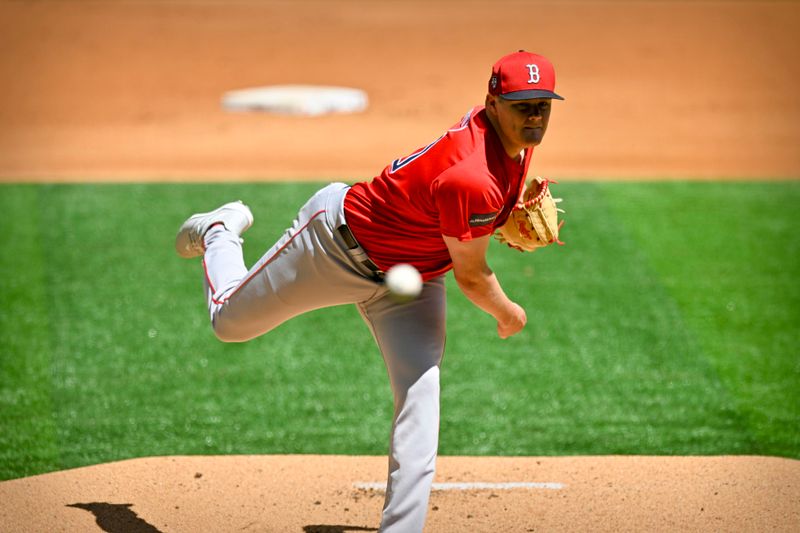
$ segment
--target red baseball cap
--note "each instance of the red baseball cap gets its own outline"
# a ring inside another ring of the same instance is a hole
[[[549,98],[564,100],[564,98],[555,93],[555,71],[551,62],[543,56],[522,50],[502,57],[494,64],[488,86],[490,95],[498,95],[507,100],[520,100],[538,98]]]

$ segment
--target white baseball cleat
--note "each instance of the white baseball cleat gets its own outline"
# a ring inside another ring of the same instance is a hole
[[[185,221],[178,232],[175,242],[175,249],[180,257],[189,258],[203,255],[205,251],[204,240],[204,235],[213,224],[222,223],[226,229],[240,235],[252,225],[254,219],[250,209],[240,201],[225,204],[210,212],[194,214]]]

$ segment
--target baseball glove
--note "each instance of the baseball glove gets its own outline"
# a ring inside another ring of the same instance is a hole
[[[528,180],[522,201],[513,208],[506,222],[496,231],[495,236],[500,242],[518,250],[531,252],[553,243],[563,244],[558,237],[562,222],[558,223],[558,212],[565,212],[556,206],[562,199],[552,197],[549,186],[553,181],[537,176]]]

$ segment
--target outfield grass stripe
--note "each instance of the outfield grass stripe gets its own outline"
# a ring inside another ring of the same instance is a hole
[[[688,183],[650,184],[646,198],[642,189],[610,183],[604,186],[617,214],[629,227],[680,308],[686,324],[703,348],[703,353],[715,370],[755,437],[752,453],[793,456],[800,443],[800,361],[797,357],[797,348],[800,343],[800,240],[795,230],[796,210],[800,202],[800,184],[792,182],[758,184]]]
[[[709,436],[714,435],[732,453],[747,453],[752,447],[752,438],[712,367],[706,364],[697,342],[683,325],[681,314],[626,225],[609,208],[599,185],[581,184],[559,189],[569,201],[564,236],[565,248],[552,247],[534,254],[515,254],[501,248],[493,250],[490,261],[509,293],[529,311],[529,324],[521,335],[495,347],[500,356],[492,358],[476,346],[468,331],[482,318],[457,293],[453,294],[454,305],[463,316],[447,325],[452,327],[445,364],[455,364],[464,384],[451,385],[447,367],[444,371],[443,412],[459,417],[452,429],[443,421],[442,447],[449,454],[496,454],[499,448],[513,454],[618,453],[712,453],[716,445]],[[477,411],[463,413],[465,401],[475,383],[494,378],[492,395],[482,397]],[[475,425],[474,418],[482,420],[472,439],[454,445],[451,434]],[[488,338],[490,323],[486,321],[487,346],[495,341]]]
[[[761,194],[746,184],[712,184],[684,190],[681,184],[566,183],[556,186],[568,213],[562,236],[567,244],[525,255],[493,244],[489,261],[509,294],[528,310],[529,324],[521,334],[501,342],[492,319],[469,303],[448,276],[448,338],[442,373],[441,453],[451,455],[740,454],[765,452],[800,457],[798,403],[797,238],[791,236],[797,192],[785,184],[760,184]],[[383,361],[356,309],[346,306],[316,311],[290,321],[265,336],[243,344],[220,344],[209,327],[199,261],[180,260],[172,249],[175,232],[187,214],[240,198],[252,205],[256,224],[244,235],[246,260],[251,265],[281,234],[317,184],[167,184],[2,186],[0,197],[13,225],[3,235],[3,291],[0,455],[5,477],[141,456],[213,454],[324,453],[385,455],[393,406]],[[708,221],[693,212],[685,215],[709,234],[673,233],[670,221],[687,206],[714,206]],[[727,239],[747,252],[739,255],[718,246]],[[737,288],[734,314],[726,310],[732,288]],[[772,216],[760,216],[759,205],[771,210]],[[754,205],[743,210],[733,207],[749,201]]]
[[[46,266],[43,250],[42,228],[40,222],[41,186],[6,186],[0,196],[0,208],[4,220],[0,237],[0,309],[0,344],[2,351],[0,358],[0,455],[0,478],[4,479],[58,469],[58,450],[51,397],[51,361],[52,347],[50,334],[52,327],[48,306],[47,295],[50,288],[46,281]]]

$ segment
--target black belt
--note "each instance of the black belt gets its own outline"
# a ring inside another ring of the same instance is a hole
[[[347,225],[340,225],[337,229],[347,248],[348,253],[356,264],[360,265],[367,269],[371,274],[372,279],[376,281],[383,281],[385,274],[367,255],[363,248],[359,245],[352,232]]]

